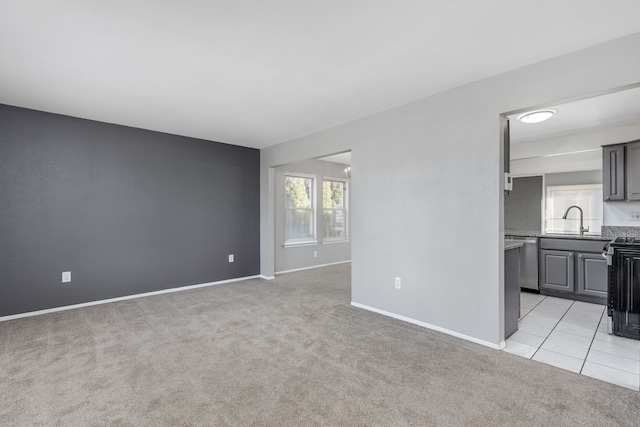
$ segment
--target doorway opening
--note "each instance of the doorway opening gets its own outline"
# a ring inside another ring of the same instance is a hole
[[[347,151],[274,167],[274,273],[278,274],[351,261],[351,152]]]

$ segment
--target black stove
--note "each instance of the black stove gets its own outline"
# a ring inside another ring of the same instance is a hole
[[[611,319],[609,331],[615,335],[640,340],[640,237],[618,237],[607,244],[604,249],[608,264],[608,315]]]
[[[619,245],[639,245],[640,247],[640,237],[618,237],[616,238],[609,243],[614,246]]]

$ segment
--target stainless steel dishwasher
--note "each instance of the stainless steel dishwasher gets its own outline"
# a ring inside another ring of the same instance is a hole
[[[506,235],[505,240],[509,240],[521,242],[525,245],[520,248],[521,280],[521,288],[537,291],[539,291],[538,280],[538,237],[529,237],[507,236]]]

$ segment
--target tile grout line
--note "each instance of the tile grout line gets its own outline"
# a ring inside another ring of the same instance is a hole
[[[601,323],[602,323],[603,315],[606,308],[605,306],[600,316],[600,320],[599,320],[594,332],[586,355],[581,366],[579,373],[582,374],[582,372],[586,363],[588,356],[591,351],[592,346]]]
[[[544,295],[542,299],[535,304],[532,308],[527,311],[524,316],[520,317],[518,320],[518,324],[530,313],[548,297],[549,296]],[[527,359],[531,359],[535,353],[530,357]],[[542,295],[540,294],[535,294],[538,295]],[[537,352],[537,347],[536,350]]]
[[[524,316],[519,319],[518,322],[519,322],[522,320],[529,314],[539,305],[540,305],[542,301],[543,301],[548,297],[546,296],[545,295],[543,299],[542,299],[537,303],[528,311],[527,312]]]
[[[602,324],[605,313],[606,306],[600,315],[600,316],[589,345],[586,356],[582,360],[582,364],[580,369],[576,374],[585,375],[582,372],[586,363],[587,358],[590,353],[601,324]],[[560,323],[567,315],[576,302],[577,301],[572,301],[556,324],[555,325],[537,348],[529,359],[532,360]],[[607,368],[613,369],[622,373],[639,376],[631,372],[610,366],[594,362],[590,362],[590,363]],[[523,320],[523,319],[543,302],[548,297],[546,296],[533,306],[519,321]],[[624,358],[630,360],[634,360],[627,357],[605,352],[605,353],[610,355]],[[566,354],[553,351],[547,350],[560,355],[567,356]],[[606,380],[603,381],[621,386],[620,384]],[[640,391],[640,382],[639,387],[636,391]],[[579,360],[581,358],[575,358]]]
[[[538,347],[534,353],[531,357],[531,361],[533,358],[538,352],[558,325],[566,315],[570,309],[575,303],[575,301],[572,301],[572,302],[558,321],[548,334],[547,337],[545,337],[543,341]]]

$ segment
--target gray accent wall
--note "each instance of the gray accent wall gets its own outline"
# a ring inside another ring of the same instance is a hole
[[[500,115],[546,105],[637,83],[640,78],[640,38],[638,34],[554,58],[436,94],[399,107],[261,150],[261,273],[267,276],[273,275],[275,245],[274,168],[287,163],[352,150],[352,304],[497,348],[504,343],[504,290],[503,147],[501,141]],[[402,278],[402,289],[394,289],[394,277]]]
[[[0,316],[15,314],[259,274],[259,150],[7,106],[0,105],[0,297]],[[71,271],[72,282],[61,284],[61,273]],[[228,254],[234,254],[235,262],[228,263]]]
[[[530,231],[535,231],[540,232],[542,225],[543,182],[542,176],[534,176],[532,177],[525,177],[513,178],[513,190],[508,193],[504,198],[504,227],[507,233],[511,230]]]
[[[345,179],[344,170],[348,165],[318,160],[308,160],[275,168],[275,214],[276,218],[275,227],[275,271],[279,272],[292,270],[339,262],[349,261],[351,257],[351,240],[346,241],[323,243],[322,234],[322,181],[324,177],[331,178]],[[284,189],[286,172],[294,173],[316,176],[316,204],[317,244],[294,247],[284,247],[285,237],[285,202]],[[347,216],[347,227],[350,228],[350,210],[348,205]],[[350,196],[350,187],[347,191],[347,201]],[[313,257],[315,251],[318,257]]]

